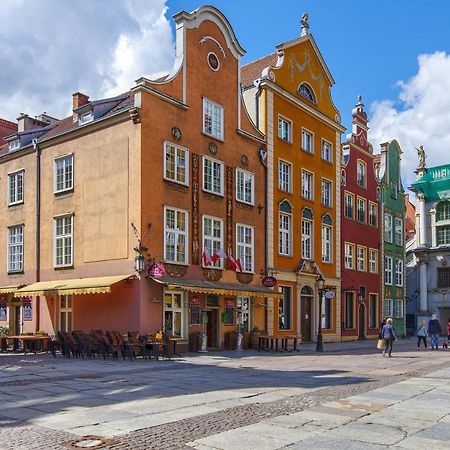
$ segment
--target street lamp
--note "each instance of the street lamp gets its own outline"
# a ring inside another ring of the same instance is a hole
[[[319,274],[316,281],[317,281],[317,285],[319,297],[319,303],[318,324],[317,341],[316,348],[316,352],[323,352],[322,337],[322,299],[324,292],[324,288],[323,290],[325,280],[324,279],[322,275],[323,274]]]

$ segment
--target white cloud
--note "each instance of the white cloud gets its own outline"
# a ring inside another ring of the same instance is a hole
[[[407,188],[415,179],[414,171],[418,163],[417,154],[415,148],[423,145],[427,154],[427,163],[428,167],[450,163],[450,55],[443,52],[438,52],[431,54],[423,54],[418,57],[419,68],[417,74],[409,80],[399,82],[400,91],[397,102],[386,100],[374,102],[371,108],[370,137],[375,146],[379,150],[379,144],[394,139],[398,141],[403,151],[402,162],[402,173],[403,183]]]
[[[81,91],[95,99],[124,92],[133,86],[135,79],[141,76],[155,77],[170,71],[174,62],[174,46],[170,23],[165,16],[167,0],[122,0],[118,1],[102,0],[70,0],[62,2],[58,0],[41,0],[37,2],[28,2],[13,0],[1,0],[0,17],[0,59],[2,66],[0,73],[0,116],[13,121],[21,111],[34,116],[44,111],[56,117],[63,117],[70,113],[72,92]]]

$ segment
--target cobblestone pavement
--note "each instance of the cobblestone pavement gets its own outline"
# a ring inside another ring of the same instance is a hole
[[[421,377],[434,370],[450,365],[450,352],[416,353],[412,342],[398,344],[398,355],[391,359],[381,358],[370,344],[344,344],[328,347],[332,352],[318,355],[306,348],[302,354],[276,355],[262,355],[252,352],[241,355],[222,352],[201,357],[191,356],[175,361],[129,362],[65,360],[39,356],[0,356],[0,397],[3,407],[0,417],[0,450],[57,450],[71,448],[70,444],[89,434],[111,439],[100,448],[112,450],[127,449],[134,450],[199,448],[204,448],[191,443],[222,433],[299,412],[337,400],[360,395],[373,390],[416,377]]]

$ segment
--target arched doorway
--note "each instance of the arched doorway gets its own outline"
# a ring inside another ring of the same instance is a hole
[[[314,292],[310,286],[304,286],[301,291],[301,330],[302,340],[305,342],[311,342],[312,322],[312,309],[314,294]]]
[[[359,308],[359,327],[358,338],[361,340],[366,339],[366,310],[365,305],[364,303],[360,303]]]

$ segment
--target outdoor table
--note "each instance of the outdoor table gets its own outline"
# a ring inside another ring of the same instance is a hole
[[[47,344],[51,336],[45,335],[11,335],[13,336],[8,336],[4,337],[8,340],[9,339],[22,341],[21,347],[24,351],[25,354],[31,352],[37,353],[38,343],[42,352],[44,342],[47,341]],[[31,350],[30,346],[31,342],[33,344]],[[48,344],[47,346],[47,353],[48,351]]]
[[[278,336],[270,335],[260,335],[258,341],[258,351],[264,350],[265,351],[290,351],[301,351],[297,348],[297,344],[300,342],[300,338],[294,335],[276,335]],[[289,341],[293,341],[293,348],[289,350],[288,345]]]

